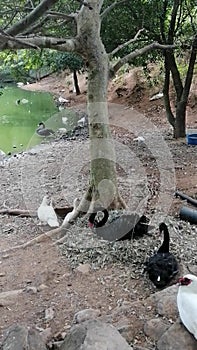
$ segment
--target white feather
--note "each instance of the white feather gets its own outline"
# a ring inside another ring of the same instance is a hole
[[[51,202],[49,206],[48,203],[48,198],[49,197],[45,196],[44,197],[41,204],[38,209],[37,212],[38,217],[41,223],[46,224],[47,224],[51,227],[59,227],[59,222],[58,224],[57,216],[52,206],[52,204]]]
[[[79,199],[77,198],[75,198],[73,204],[73,210],[66,215],[62,224],[62,226],[65,226],[66,224],[71,222],[75,217],[77,213],[78,203],[79,205]]]
[[[179,288],[177,296],[177,305],[179,312],[180,317],[182,322],[189,332],[193,334],[196,339],[197,339],[197,277],[193,275],[189,274],[188,274],[183,277],[183,278],[187,278],[191,280],[191,281],[192,282],[187,285],[179,285]]]
[[[29,101],[27,99],[23,98],[23,100],[22,98],[20,102],[23,104],[27,104]]]
[[[67,124],[68,118],[66,117],[62,117],[62,122],[63,124]]]
[[[80,120],[79,119],[77,123],[80,128],[81,126],[81,128],[88,124],[88,121],[87,116],[82,117]]]
[[[143,144],[145,141],[144,137],[140,136],[138,136],[138,137],[133,139],[133,141],[137,141],[139,145],[140,144]]]
[[[20,87],[24,86],[24,83],[22,82],[17,82],[17,86]]]
[[[71,101],[60,96],[58,99],[60,103],[68,103]]]
[[[158,93],[152,96],[149,100],[149,101],[153,101],[159,99],[163,97],[163,93],[161,92]]]

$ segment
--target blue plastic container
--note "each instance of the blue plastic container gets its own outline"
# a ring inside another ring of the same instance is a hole
[[[188,146],[189,145],[197,145],[197,133],[193,134],[187,134],[186,136]]]

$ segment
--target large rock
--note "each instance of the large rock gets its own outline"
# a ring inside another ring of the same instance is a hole
[[[113,326],[102,322],[98,320],[91,320],[83,323],[79,325],[74,326],[64,340],[62,345],[60,346],[60,350],[121,350],[133,350],[126,341]]]
[[[19,325],[14,325],[9,328],[6,335],[5,336],[2,344],[0,348],[2,350],[33,350],[47,350],[42,338],[38,331],[34,329],[30,329],[26,327]]]
[[[197,340],[186,330],[184,326],[177,321],[177,322],[168,329],[161,337],[157,343],[157,349],[160,350],[196,350],[197,348]]]
[[[171,287],[166,288],[161,291],[157,292],[147,299],[151,301],[155,304],[157,313],[162,316],[164,316],[168,318],[171,318],[175,320],[178,316],[178,312],[176,300],[177,296],[177,292],[178,290],[176,285],[169,286]]]
[[[100,310],[96,309],[90,309],[92,308],[88,309],[81,310],[74,315],[74,319],[73,322],[77,323],[81,323],[85,321],[87,321],[91,319],[95,319],[101,315],[101,314]]]

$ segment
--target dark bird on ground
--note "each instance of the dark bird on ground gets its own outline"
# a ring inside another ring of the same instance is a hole
[[[145,264],[145,270],[148,274],[149,278],[157,288],[164,288],[178,272],[178,265],[177,261],[175,257],[172,253],[169,252],[169,246],[170,238],[168,228],[166,224],[162,222],[159,226],[159,229],[160,233],[163,233],[164,237],[162,245],[161,245],[156,254],[155,254],[148,259]]]
[[[108,210],[107,209],[103,209],[101,210],[90,214],[88,223],[90,228],[96,228],[104,226],[108,220],[109,216]],[[99,216],[99,214],[100,212],[102,216]]]
[[[124,214],[112,221],[109,225],[104,226],[107,222],[109,217],[109,213],[107,209],[102,209],[93,213],[89,217],[89,227],[94,228],[97,235],[103,238],[111,241],[118,240],[123,240],[137,238],[141,237],[144,235],[149,234],[149,219],[144,215],[140,216],[134,213],[130,214]],[[99,213],[101,213],[103,217],[98,218]]]
[[[41,121],[38,125],[38,129],[37,127],[36,132],[39,136],[45,137],[49,136],[54,135],[55,132],[53,130],[46,128],[44,123],[42,122]]]

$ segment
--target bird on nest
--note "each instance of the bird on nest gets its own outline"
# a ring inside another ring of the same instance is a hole
[[[164,288],[178,272],[178,265],[177,261],[175,257],[172,253],[169,252],[169,244],[170,240],[169,231],[167,225],[164,223],[160,223],[159,228],[160,234],[163,233],[163,242],[159,249],[158,249],[157,253],[150,257],[145,263],[145,270],[148,274],[149,278],[157,288]]]
[[[178,279],[178,283],[179,285],[177,297],[177,305],[180,317],[182,322],[188,331],[197,339],[197,276],[196,276],[192,274],[188,274]]]
[[[46,128],[44,123],[42,122],[41,122],[38,124],[38,128],[36,130],[37,135],[44,137],[51,136],[55,134],[55,132],[53,130]]]
[[[59,223],[54,209],[52,205],[52,201],[50,201],[48,196],[44,196],[41,204],[38,208],[37,213],[40,223],[45,225],[47,224],[51,227],[59,227]]]
[[[101,237],[110,241],[124,240],[143,237],[141,236],[146,235],[150,235],[149,230],[150,229],[149,220],[145,215],[140,216],[135,213],[128,214],[124,214],[112,221],[109,225],[104,226],[107,222],[109,217],[109,213],[107,209],[102,209],[94,212],[90,214],[88,223],[91,228],[95,229],[96,234]]]

